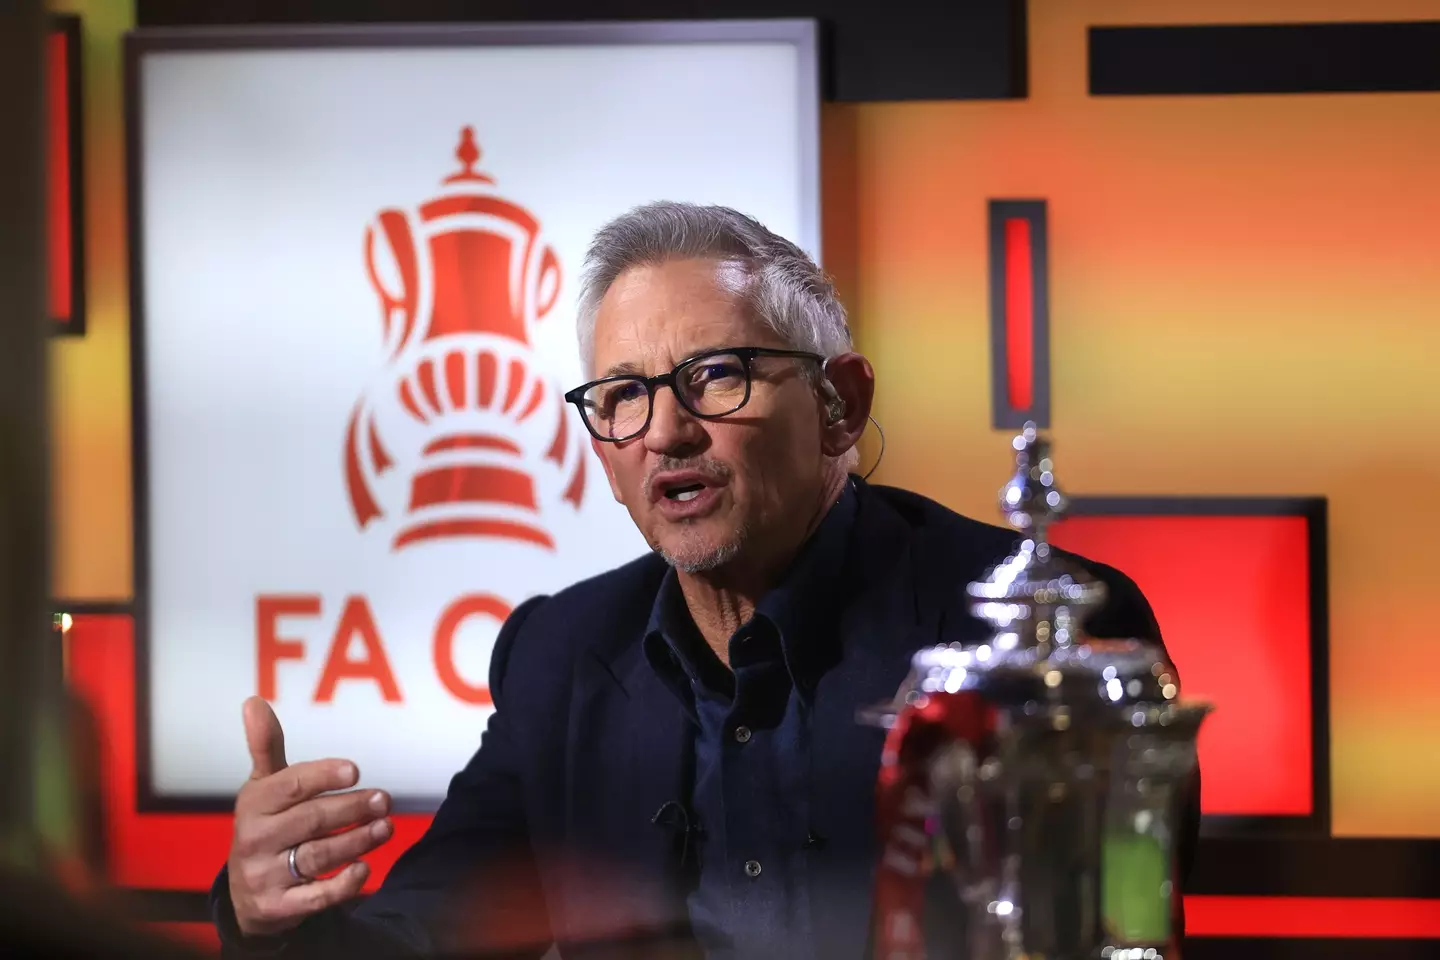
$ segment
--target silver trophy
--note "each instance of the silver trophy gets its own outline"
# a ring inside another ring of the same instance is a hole
[[[939,883],[964,905],[965,960],[1156,960],[1171,955],[1175,861],[1188,778],[1196,766],[1196,737],[1209,705],[1179,701],[1175,672],[1156,645],[1140,639],[1096,640],[1084,634],[1084,620],[1105,601],[1105,586],[1047,544],[1046,529],[1064,514],[1068,502],[1056,483],[1047,443],[1029,423],[1015,440],[1016,472],[1000,493],[1001,509],[1023,536],[1016,551],[967,588],[973,613],[994,628],[986,643],[920,650],[896,701],[865,717],[889,728],[877,800],[883,847],[876,880],[876,960],[927,957],[925,905]]]

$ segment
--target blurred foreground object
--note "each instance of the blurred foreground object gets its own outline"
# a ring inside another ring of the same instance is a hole
[[[72,863],[67,882],[76,883],[88,875],[76,826],[76,784],[87,779],[74,763],[91,764],[91,751],[72,752],[71,731],[83,731],[62,692],[60,635],[50,627],[47,606],[49,563],[45,389],[47,313],[45,248],[44,36],[47,19],[41,0],[8,0],[0,5],[0,130],[5,131],[5,148],[0,151],[0,957],[189,957],[188,953],[129,929],[123,923],[80,904],[49,875],[59,863]]]
[[[895,701],[864,718],[888,728],[877,805],[882,847],[876,882],[876,956],[917,959],[926,956],[926,902],[936,896],[962,902],[970,960],[1013,960],[1042,956],[1050,960],[1153,960],[1175,955],[1176,861],[1189,779],[1197,765],[1196,738],[1210,705],[1178,702],[1178,675],[1157,645],[1145,639],[1095,640],[1084,634],[1083,621],[1105,602],[1105,587],[1048,545],[1046,529],[1063,515],[1068,502],[1056,484],[1047,443],[1030,423],[1014,441],[1017,469],[999,496],[1005,519],[1025,536],[1014,552],[968,589],[972,612],[994,628],[990,641],[973,647],[939,646],[915,654],[912,672]]]
[[[80,903],[58,886],[34,874],[10,870],[0,872],[0,957],[83,958],[121,958],[139,960],[180,960],[198,955],[163,938],[138,931],[120,918]]]
[[[46,626],[49,564],[45,394],[46,336],[48,325],[45,207],[44,42],[47,20],[41,0],[14,0],[0,5],[0,130],[5,130],[5,149],[0,151],[0,608],[0,868],[37,869],[41,860],[36,798],[37,770],[43,749],[37,736],[38,718],[52,712],[61,690],[59,646]]]

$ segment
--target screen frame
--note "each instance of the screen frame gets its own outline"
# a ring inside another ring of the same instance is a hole
[[[709,43],[787,43],[796,49],[802,234],[794,239],[820,263],[821,258],[818,22],[812,19],[756,20],[490,24],[469,23],[190,28],[147,28],[128,32],[124,41],[125,139],[130,309],[130,349],[133,505],[133,543],[137,810],[141,812],[212,812],[233,810],[234,796],[158,793],[153,782],[150,640],[150,489],[148,471],[148,385],[145,360],[143,74],[147,56],[158,53],[254,50],[411,49],[433,47],[577,46]],[[392,803],[397,812],[433,813],[442,796],[397,796]]]

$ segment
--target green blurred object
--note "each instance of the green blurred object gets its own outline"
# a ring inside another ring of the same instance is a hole
[[[8,865],[32,871],[42,862],[34,805],[37,715],[59,688],[59,651],[49,645],[46,605],[49,568],[45,374],[48,356],[44,344],[48,318],[45,290],[46,267],[44,42],[48,20],[40,0],[8,0],[0,5],[0,130],[6,131],[5,149],[0,151],[0,303],[0,507],[0,859],[0,869]]]
[[[47,705],[32,718],[33,760],[26,774],[33,790],[32,821],[27,828],[12,829],[0,841],[0,864],[21,872],[48,872],[56,861],[77,857],[82,842],[78,827],[77,793],[74,777],[74,762],[69,747],[69,732],[66,719]]]
[[[75,758],[71,755],[68,721],[55,710],[46,709],[36,721],[35,800],[35,827],[41,849],[53,856],[69,858],[79,856],[80,838],[78,827],[77,786],[75,779]]]
[[[1119,835],[1113,834],[1105,838],[1102,856],[1102,907],[1106,930],[1117,943],[1140,944],[1161,944],[1167,942],[1171,933],[1170,877],[1168,871],[1169,859],[1160,840],[1153,836],[1128,830]]]

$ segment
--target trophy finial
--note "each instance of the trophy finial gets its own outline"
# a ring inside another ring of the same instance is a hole
[[[1021,433],[1012,440],[1017,469],[1000,491],[1000,507],[1008,523],[1016,529],[1033,537],[1037,546],[1044,544],[1048,527],[1062,517],[1068,507],[1068,500],[1056,482],[1049,440],[1040,435],[1034,422],[1027,422]]]
[[[476,141],[473,126],[467,125],[462,128],[459,142],[454,155],[461,164],[462,169],[446,178],[443,182],[447,184],[459,182],[471,182],[494,183],[492,178],[473,169],[481,157],[481,151]]]
[[[1075,637],[1080,615],[1103,600],[1104,587],[1077,565],[1055,554],[1046,539],[1049,527],[1063,517],[1070,503],[1057,484],[1048,439],[1041,435],[1035,423],[1027,422],[1011,443],[1015,453],[1015,471],[999,493],[1000,508],[1008,523],[1024,536],[1013,554],[993,569],[986,579],[969,584],[968,593],[977,601],[976,614],[1016,633],[1020,646],[1036,646],[1047,651],[1054,646],[1067,646]]]

